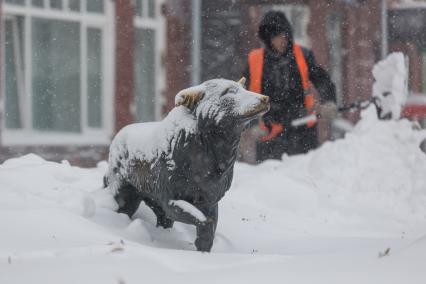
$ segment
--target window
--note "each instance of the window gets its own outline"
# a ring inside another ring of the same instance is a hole
[[[109,135],[112,131],[111,107],[112,103],[112,49],[113,20],[110,1],[96,0],[30,0],[24,1],[6,0],[4,7],[2,48],[4,63],[4,111],[2,143],[7,144],[53,144],[82,143],[105,144],[109,142]]]
[[[135,79],[135,99],[137,107],[137,114],[136,116],[139,121],[150,121],[155,120],[155,65],[155,30],[151,29],[135,28],[135,74],[134,72]]]
[[[33,51],[31,60],[32,72],[31,82],[32,88],[32,128],[39,130],[54,131],[77,132],[81,132],[80,87],[80,59],[81,59],[79,34],[80,26],[79,22],[67,22],[63,21],[38,18],[33,17],[31,21],[32,25],[31,42]]]
[[[25,0],[5,0],[6,4],[7,3],[18,5],[25,5]]]
[[[134,68],[135,84],[134,88],[135,94],[134,108],[137,121],[153,121],[160,118],[161,106],[160,101],[158,100],[161,88],[160,84],[163,83],[160,62],[160,58],[164,40],[161,35],[163,35],[163,23],[159,13],[160,7],[162,1],[146,0],[134,0],[135,18],[134,22],[135,30]]]
[[[138,18],[149,18],[153,19],[157,18],[157,8],[161,7],[158,5],[156,5],[155,0],[135,0],[135,13]],[[162,1],[158,1],[156,2],[160,2]]]

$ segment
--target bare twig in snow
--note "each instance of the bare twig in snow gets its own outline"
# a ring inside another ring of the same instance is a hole
[[[379,252],[378,257],[381,258],[389,255],[390,251],[391,248],[389,247],[383,252]]]

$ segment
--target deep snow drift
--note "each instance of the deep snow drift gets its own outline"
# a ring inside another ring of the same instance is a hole
[[[92,169],[73,167],[66,162],[60,163],[48,162],[33,154],[6,161],[0,168],[0,283],[165,283],[169,281],[176,283],[338,283],[424,283],[426,276],[424,266],[426,259],[426,157],[418,146],[424,133],[413,130],[409,121],[377,121],[373,108],[364,112],[364,118],[345,139],[327,143],[319,149],[306,155],[284,157],[283,161],[269,161],[257,166],[237,163],[233,185],[220,203],[220,216],[215,242],[211,253],[197,253],[193,244],[194,227],[177,223],[173,229],[155,228],[155,218],[148,208],[142,205],[133,220],[122,214],[115,213],[116,204],[109,192],[101,189],[103,175],[108,167],[104,161]]]

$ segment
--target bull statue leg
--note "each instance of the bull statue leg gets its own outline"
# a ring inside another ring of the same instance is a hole
[[[195,225],[197,229],[197,237],[195,241],[195,245],[198,251],[210,251],[213,243],[218,217],[218,204],[208,207],[207,206],[198,208],[188,202],[181,200],[170,200],[163,208],[167,216],[171,219],[183,223]]]
[[[166,214],[162,207],[157,204],[154,200],[150,199],[144,199],[145,204],[153,211],[156,216],[157,220],[157,222],[156,226],[159,227],[161,226],[165,229],[173,227],[173,225],[174,221],[166,216]]]
[[[210,207],[202,208],[201,212],[202,211],[206,217],[206,221],[202,224],[196,225],[197,229],[197,237],[195,241],[195,245],[198,251],[210,251],[213,245],[213,242],[217,225],[218,217],[218,203]]]
[[[133,218],[132,217],[139,207],[142,200],[152,210],[157,218],[157,227],[161,226],[165,229],[172,227],[174,222],[169,218],[166,215],[163,209],[153,200],[149,198],[144,198],[139,195],[134,187],[127,184],[120,187],[117,191],[116,195],[114,196],[117,203],[119,207],[117,212],[127,214],[129,218]]]
[[[132,217],[139,207],[140,203],[142,199],[137,193],[136,189],[132,186],[128,184],[126,184],[119,187],[116,194],[114,197],[119,207],[118,210],[119,213],[123,213],[127,214],[130,218]]]

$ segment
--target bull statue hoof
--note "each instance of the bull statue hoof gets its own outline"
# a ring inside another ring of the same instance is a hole
[[[195,241],[195,245],[198,251],[209,252],[210,252],[211,249],[213,245],[214,236],[216,228],[217,222],[218,221],[212,218],[208,218],[202,225],[197,226],[197,237]]]
[[[205,252],[210,252],[213,245],[213,238],[208,239],[204,239],[198,238],[195,241],[195,246],[198,251]]]
[[[114,138],[110,147],[108,171],[104,178],[104,185],[114,192],[119,207],[118,211],[132,216],[142,200],[148,205],[157,217],[157,225],[166,228],[172,227],[175,221],[194,225],[198,229],[195,244],[198,251],[210,251],[212,247],[216,228],[218,213],[218,203],[225,193],[230,188],[233,176],[233,170],[241,134],[250,122],[269,110],[269,97],[244,90],[244,78],[238,82],[221,79],[215,79],[181,91],[175,96],[175,107],[162,121],[131,124],[120,130]]]

